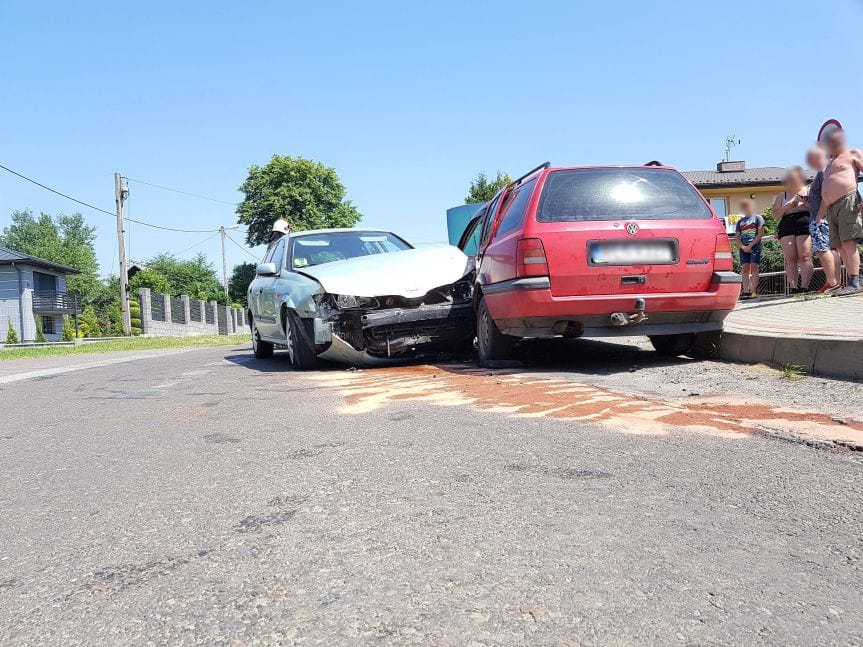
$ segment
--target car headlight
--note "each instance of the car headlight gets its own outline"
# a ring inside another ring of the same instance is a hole
[[[378,307],[378,302],[376,298],[361,297],[357,297],[350,295],[331,295],[333,296],[336,307],[340,309],[374,309]]]

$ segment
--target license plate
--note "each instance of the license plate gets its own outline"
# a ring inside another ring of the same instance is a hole
[[[677,262],[676,244],[674,240],[654,240],[650,241],[598,241],[589,243],[589,261],[591,265],[637,265],[670,264]]]

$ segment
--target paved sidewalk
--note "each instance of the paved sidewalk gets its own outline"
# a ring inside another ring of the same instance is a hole
[[[741,303],[727,319],[720,353],[723,358],[746,362],[764,362],[779,365],[793,364],[807,367],[810,372],[852,379],[863,379],[863,294],[850,297],[794,297],[775,299],[759,299]]]

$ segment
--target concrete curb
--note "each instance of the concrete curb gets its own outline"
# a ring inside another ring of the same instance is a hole
[[[746,363],[764,363],[782,367],[789,364],[805,366],[811,374],[854,380],[863,379],[863,339],[844,339],[832,338],[824,339],[793,336],[774,336],[763,334],[725,330],[722,334],[719,350],[719,355],[721,359]]]

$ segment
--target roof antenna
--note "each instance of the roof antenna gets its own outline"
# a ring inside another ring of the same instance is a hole
[[[736,134],[732,134],[726,137],[725,144],[725,161],[730,163],[731,159],[731,152],[733,148],[741,143],[741,140],[737,138]]]

